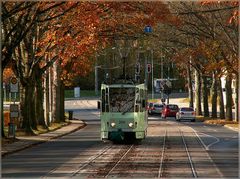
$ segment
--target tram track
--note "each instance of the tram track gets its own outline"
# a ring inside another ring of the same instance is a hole
[[[186,143],[183,133],[179,127],[178,128],[178,132],[174,134],[171,138],[168,134],[169,132],[166,131],[162,148],[162,157],[161,159],[159,171],[158,178],[165,177],[192,177],[196,178],[198,177],[193,163],[192,158],[188,149],[188,145]],[[184,171],[179,169],[184,168]]]
[[[80,167],[80,168],[73,173],[72,173],[71,177],[75,177],[77,174],[81,172],[81,170],[82,170],[92,163],[98,158],[104,155],[104,153],[105,153],[113,147],[112,145],[110,146],[109,146],[103,149],[104,150],[92,158],[91,159],[81,166]]]
[[[185,177],[192,178],[211,176],[221,176],[218,172],[216,167],[206,151],[199,141],[194,132],[178,123],[178,127],[174,129],[169,127],[164,130],[159,131],[158,135],[148,136],[140,145],[132,144],[116,144],[108,143],[106,147],[104,147],[97,153],[90,157],[84,162],[79,165],[78,168],[72,169],[72,173],[68,176],[73,177],[103,178],[119,177],[140,178],[146,177],[151,178]]]
[[[218,177],[220,178],[224,176],[222,174],[211,158],[208,153],[208,151],[203,144],[203,142],[195,130],[189,127],[187,127],[182,124],[178,123],[178,129],[183,142],[187,153],[190,164],[190,165],[192,172],[194,178],[200,177],[207,177],[205,176],[212,177]]]
[[[197,174],[192,160],[190,153],[188,149],[188,147],[185,141],[185,139],[182,131],[179,129],[179,131],[181,135],[182,140],[184,144],[185,148],[188,158],[191,168],[192,172],[194,178],[197,178]]]
[[[115,145],[111,144],[110,146],[106,148],[100,153],[92,158],[84,164],[80,166],[78,170],[71,174],[71,177],[75,177],[79,176],[86,175],[86,177],[97,178],[101,177],[101,178],[105,177],[106,178],[111,175],[116,167],[117,167],[126,156],[132,149],[134,145],[135,144],[129,145]],[[111,157],[109,159],[109,156],[113,156]]]
[[[112,168],[107,174],[106,176],[105,174],[105,178],[109,177],[114,170],[117,166],[123,159],[132,149],[134,145],[133,144],[129,147],[130,148],[126,150],[126,151],[122,156],[116,163]]]
[[[164,155],[166,143],[167,130],[165,130],[165,132],[163,140],[162,149],[160,162],[158,174],[158,178],[162,177],[163,163],[164,159]]]

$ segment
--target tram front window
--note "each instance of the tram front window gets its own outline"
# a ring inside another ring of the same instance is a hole
[[[124,112],[122,113],[130,112],[134,112],[135,93],[135,88],[110,88],[109,94],[110,106],[110,112]]]

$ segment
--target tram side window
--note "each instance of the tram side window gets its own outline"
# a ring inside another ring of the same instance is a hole
[[[105,112],[105,89],[103,89],[102,92],[102,112]]]
[[[142,96],[144,96],[144,92],[143,89],[140,89],[140,95],[141,103],[140,108],[140,112],[143,112],[144,106],[143,105],[143,101],[144,97]]]
[[[105,103],[106,106],[105,107],[105,112],[109,112],[109,88],[106,88],[106,92],[105,96],[106,94],[105,98],[106,102],[105,100],[106,105]]]
[[[139,90],[137,87],[135,93],[136,98],[135,111],[135,112],[139,112],[140,110],[141,105],[139,104],[141,104],[141,100],[139,92]]]
[[[105,101],[106,105],[106,110],[105,108],[106,111],[104,112],[109,112],[109,97],[107,93],[105,97],[106,97],[106,103]]]

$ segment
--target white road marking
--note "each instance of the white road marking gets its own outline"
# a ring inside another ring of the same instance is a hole
[[[206,146],[202,139],[201,138],[196,131],[192,128],[192,129],[196,135],[199,139],[202,144],[202,145],[206,148],[204,149],[208,151],[210,147],[219,142],[220,140],[220,139],[214,136],[210,135],[200,132],[199,131],[200,134],[208,136],[217,140],[211,143]]]
[[[208,149],[208,145],[207,147],[204,142],[203,142],[201,138],[198,134],[196,130],[189,126],[184,126],[187,127],[193,130],[193,131],[199,140],[206,151],[210,150]],[[212,163],[220,177],[221,177],[222,179],[223,175],[222,173],[213,161],[211,157],[209,155],[207,151],[206,153],[209,159]],[[211,136],[215,138],[217,137]],[[203,132],[202,134],[204,134]]]

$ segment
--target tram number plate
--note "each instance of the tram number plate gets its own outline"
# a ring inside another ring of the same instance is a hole
[[[119,121],[119,124],[125,124],[125,121]]]

